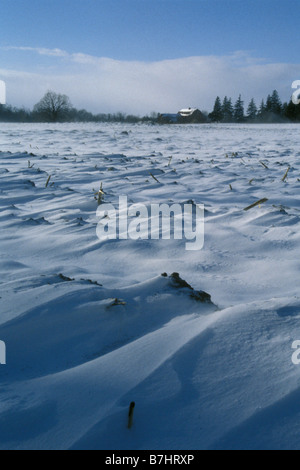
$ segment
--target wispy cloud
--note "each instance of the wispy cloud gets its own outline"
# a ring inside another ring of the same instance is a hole
[[[289,99],[292,91],[291,86],[293,81],[300,78],[300,64],[270,63],[263,58],[252,57],[250,52],[238,51],[229,56],[206,56],[183,58],[156,62],[122,61],[98,57],[81,53],[69,53],[60,49],[52,49],[25,47],[10,47],[5,50],[21,52],[25,54],[29,52],[49,58],[49,64],[41,69],[39,62],[33,63],[22,72],[0,68],[0,78],[7,81],[8,101],[18,105],[32,106],[48,88],[68,94],[76,107],[84,107],[95,112],[108,112],[121,111],[141,114],[153,111],[176,111],[180,108],[193,105],[210,111],[216,96],[231,96],[234,100],[241,93],[246,102],[255,97],[258,101],[276,88],[284,99]]]
[[[36,53],[40,55],[52,57],[69,57],[69,55],[67,52],[57,48],[55,49],[40,48],[28,47],[7,46],[6,46],[2,46],[0,49],[4,51],[14,51],[27,52],[31,52]]]

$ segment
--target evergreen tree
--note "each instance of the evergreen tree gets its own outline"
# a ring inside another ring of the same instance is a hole
[[[222,105],[220,97],[217,97],[215,103],[213,112],[209,114],[209,118],[214,122],[220,122],[223,120],[223,116]]]
[[[265,110],[268,114],[269,113],[273,112],[273,103],[271,95],[268,95],[266,103]]]
[[[278,90],[274,90],[272,95],[271,98],[272,107],[271,111],[275,114],[280,115],[282,114],[283,108],[281,100],[277,91]]]
[[[263,120],[264,117],[266,112],[266,107],[265,102],[263,99],[262,101],[258,111],[258,115],[259,119]]]
[[[250,121],[254,121],[256,119],[258,111],[257,108],[256,104],[254,99],[252,99],[249,104],[247,111],[247,117]]]
[[[244,103],[242,100],[241,95],[240,95],[235,105],[234,110],[234,120],[239,123],[242,122],[244,122],[245,118],[244,113]]]
[[[264,121],[269,122],[276,122],[276,121],[280,122],[280,119],[283,115],[283,106],[278,93],[275,89],[272,94],[273,95],[268,95],[265,108],[265,112],[263,117]]]
[[[287,111],[288,107],[288,103],[286,101],[284,104],[283,102],[282,109],[282,116],[284,116],[285,118]]]
[[[289,104],[287,104],[285,113],[285,117],[291,121],[294,122],[300,122],[300,105],[295,105],[292,100],[291,100]]]
[[[232,122],[233,120],[234,111],[231,98],[229,99],[228,100],[227,95],[224,99],[222,109],[223,117],[223,121],[229,123],[227,122]]]

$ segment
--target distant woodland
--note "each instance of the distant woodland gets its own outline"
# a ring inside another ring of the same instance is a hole
[[[143,117],[121,113],[109,114],[102,113],[94,114],[83,109],[79,110],[73,107],[68,96],[49,91],[45,95],[34,107],[32,110],[13,107],[9,105],[0,105],[0,122],[32,123],[49,122],[106,122],[137,123],[141,122],[158,123],[160,115],[155,113]],[[270,95],[258,105],[253,98],[246,107],[241,94],[235,102],[227,96],[223,99],[217,96],[213,109],[210,113],[202,111],[202,115],[206,118],[200,122],[227,123],[286,123],[291,122],[295,123],[300,122],[300,105],[295,105],[292,101],[283,103],[278,93],[275,89]]]

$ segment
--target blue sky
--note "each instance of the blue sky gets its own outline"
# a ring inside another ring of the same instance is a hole
[[[216,93],[222,95],[243,93],[246,101],[253,95],[259,101],[266,93],[277,87],[285,99],[289,99],[291,82],[300,78],[300,70],[298,53],[300,4],[299,0],[24,0],[0,0],[0,78],[7,82],[8,101],[14,104],[30,106],[38,99],[38,94],[55,87],[69,94],[75,105],[81,105],[93,110],[106,111],[123,110],[127,112],[149,112],[161,104],[170,108],[189,105],[209,108]]]

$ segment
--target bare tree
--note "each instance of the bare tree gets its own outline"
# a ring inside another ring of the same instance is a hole
[[[50,91],[48,91],[42,99],[36,104],[34,108],[34,112],[42,116],[46,120],[53,122],[64,120],[72,109],[72,105],[68,96],[60,94]]]

